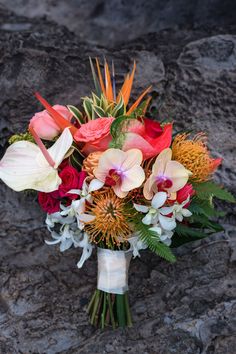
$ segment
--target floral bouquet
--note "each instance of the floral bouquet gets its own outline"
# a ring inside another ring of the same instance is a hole
[[[128,299],[128,271],[131,258],[140,255],[140,250],[148,248],[153,252],[171,262],[176,260],[171,248],[187,242],[205,237],[224,228],[214,220],[225,213],[214,208],[214,197],[234,203],[233,195],[212,181],[212,174],[221,163],[221,159],[211,157],[206,144],[206,135],[201,132],[194,136],[187,132],[173,134],[173,124],[169,120],[160,123],[153,120],[147,112],[151,97],[147,97],[151,89],[147,88],[133,104],[129,103],[135,71],[135,62],[132,72],[126,76],[122,87],[117,92],[114,64],[110,73],[107,62],[104,63],[104,79],[98,59],[94,62],[90,60],[95,89],[90,97],[83,97],[80,110],[73,106],[51,105],[36,92],[36,97],[44,107],[44,111],[35,114],[30,121],[27,132],[12,136],[9,141],[10,145],[0,163],[0,178],[14,191],[37,190],[40,207],[47,213],[46,224],[53,240],[44,241],[49,245],[59,245],[61,253],[72,247],[82,248],[82,254],[77,266],[81,268],[86,259],[90,258],[93,248],[97,248],[98,264],[97,287],[88,306],[91,324],[103,328],[111,324],[112,328],[130,326],[132,322]]]

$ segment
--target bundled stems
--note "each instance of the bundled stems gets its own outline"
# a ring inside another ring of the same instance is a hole
[[[125,328],[126,326],[131,327],[132,323],[131,315],[128,298],[128,291],[124,294],[113,294],[107,293],[101,290],[96,289],[92,297],[87,310],[89,314],[90,318],[90,323],[95,326],[99,328],[103,329],[107,326],[112,326],[113,330],[119,327]]]

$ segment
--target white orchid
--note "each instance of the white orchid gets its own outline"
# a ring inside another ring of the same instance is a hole
[[[173,206],[173,215],[177,221],[182,222],[184,217],[189,217],[193,214],[184,206],[188,203],[189,203],[190,197],[190,195],[185,201],[180,204],[176,203]]]
[[[57,169],[72,145],[73,139],[69,129],[67,127],[54,145],[47,150],[41,142],[40,146],[27,141],[20,141],[12,144],[7,150],[0,163],[0,179],[11,188],[16,191],[21,191],[27,189],[32,189],[46,193],[51,192],[57,189],[61,182]]]
[[[76,200],[73,200],[70,206],[66,207],[62,206],[61,204],[62,211],[60,214],[63,216],[75,217],[77,221],[78,228],[82,231],[86,222],[89,222],[94,220],[95,216],[91,215],[85,213],[86,209],[86,201],[87,201],[91,203],[92,202],[92,198],[91,193],[99,189],[103,186],[102,182],[96,179],[93,179],[90,183],[89,185],[86,180],[86,178],[83,184],[82,189],[83,190],[70,190],[69,193],[76,194],[80,195],[80,199]]]
[[[61,243],[60,244],[60,251],[63,252],[70,248],[72,246],[76,247],[75,248],[79,247],[83,249],[81,257],[78,263],[77,264],[78,268],[81,268],[86,260],[89,258],[92,252],[93,247],[89,240],[87,233],[83,232],[82,231],[77,229],[76,224],[77,223],[72,223],[74,224],[63,224],[61,228],[60,229],[59,233],[56,232],[49,227],[49,230],[53,239],[52,241],[45,240],[45,243],[49,245],[53,245]],[[56,219],[54,217],[54,223]],[[46,222],[47,224],[48,220],[48,218]],[[53,226],[55,225],[53,222]],[[59,213],[54,213],[57,214]]]
[[[142,212],[143,213],[147,213],[145,217],[142,220],[143,223],[147,225],[153,225],[160,224],[161,227],[165,230],[173,230],[176,226],[175,218],[173,217],[167,217],[166,215],[172,213],[173,209],[173,207],[163,207],[167,199],[167,193],[163,192],[157,192],[153,198],[151,202],[151,206],[146,206],[142,205],[134,204],[134,208],[138,211]]]
[[[156,232],[160,240],[161,241],[168,246],[170,246],[171,242],[171,239],[174,233],[173,231],[169,230],[165,230],[162,228],[161,228],[159,224],[156,224],[148,230]]]
[[[50,241],[45,240],[45,243],[49,245],[54,245],[60,243],[60,251],[63,252],[68,249],[73,245],[76,247],[76,242],[74,238],[74,232],[70,229],[70,225],[69,224],[65,224],[61,229],[59,235],[57,232],[53,231],[51,231],[51,235],[53,239],[54,240]]]

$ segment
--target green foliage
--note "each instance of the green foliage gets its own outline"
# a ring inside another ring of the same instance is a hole
[[[212,181],[206,181],[208,182],[197,183],[193,183],[193,187],[196,192],[197,197],[202,200],[209,200],[213,197],[215,197],[219,199],[233,203],[235,203],[236,201],[233,195],[228,191],[214,182]]]
[[[194,197],[188,209],[195,215],[203,215],[209,218],[216,217],[221,217],[225,216],[226,213],[225,212],[216,210],[212,201],[212,198],[208,200],[199,199],[198,197]]]
[[[192,225],[186,225],[179,223],[178,222],[176,229],[175,228],[175,233],[172,239],[172,242],[171,247],[177,247],[181,245],[186,243],[204,238],[210,235],[202,230],[201,229],[193,228]]]
[[[175,262],[176,258],[169,247],[161,242],[157,233],[154,231],[149,230],[149,226],[142,223],[142,222],[141,218],[139,221],[135,220],[135,227],[138,233],[140,238],[143,242],[147,244],[147,245],[150,250],[166,260],[170,262]]]
[[[148,103],[148,100],[145,100],[133,111],[132,115],[137,118],[145,116],[144,115],[144,111]]]
[[[34,143],[35,142],[33,137],[30,132],[26,132],[24,133],[16,134],[11,137],[8,142],[10,143],[8,144],[12,144],[19,141],[24,141],[22,140]]]
[[[92,93],[92,97],[84,97],[83,100],[83,107],[86,114],[89,120],[95,119],[99,117],[112,117],[117,118],[126,114],[126,109],[123,98],[122,96],[118,103],[114,102],[109,102],[107,98],[102,94],[99,96],[95,95],[97,94]]]
[[[74,106],[71,105],[67,105],[68,110],[69,110],[78,121],[81,124],[85,123],[84,122],[83,115],[81,111],[79,111],[79,109]]]
[[[90,65],[92,73],[95,89],[97,95],[100,96],[102,92],[101,93],[101,89],[98,78],[96,74],[96,73],[91,57],[89,57]]]
[[[110,147],[119,148],[121,149],[124,141],[125,139],[125,135],[128,129],[128,126],[133,119],[137,119],[134,117],[126,116],[122,116],[120,117],[115,119],[111,125],[110,129],[111,135],[113,139],[111,143],[110,142]]]
[[[127,206],[126,207],[126,215],[130,215],[127,217],[127,221],[133,224],[136,232],[138,233],[140,240],[144,242],[147,245],[150,250],[166,260],[171,262],[175,262],[176,258],[169,247],[161,242],[158,234],[154,231],[149,230],[149,226],[144,224],[143,224],[142,220],[143,216],[135,210],[131,204]]]

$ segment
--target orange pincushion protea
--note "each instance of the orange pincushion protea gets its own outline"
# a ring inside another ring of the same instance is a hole
[[[179,162],[186,168],[192,172],[190,179],[197,182],[203,182],[207,180],[220,164],[222,160],[221,158],[215,159],[211,158],[210,153],[207,148],[206,143],[206,136],[202,133],[195,135],[192,140],[188,139],[189,135],[185,133],[183,134],[178,134],[175,138],[172,145],[173,159]]]
[[[127,215],[127,212],[125,212],[125,206],[127,203],[127,198],[118,198],[112,190],[104,188],[104,191],[94,192],[93,195],[93,201],[92,205],[88,207],[88,212],[95,216],[95,218],[91,223],[86,224],[85,229],[88,234],[89,234],[91,242],[98,244],[101,240],[107,244],[120,245],[120,243],[126,241],[128,237],[132,232],[131,228],[126,219]]]

